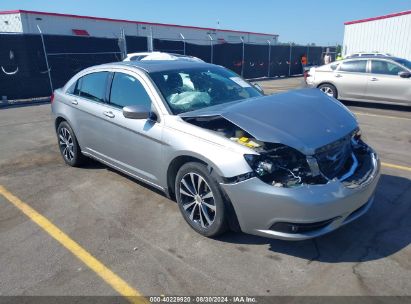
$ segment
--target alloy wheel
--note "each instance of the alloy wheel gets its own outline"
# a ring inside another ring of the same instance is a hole
[[[181,180],[179,185],[180,195],[180,202],[190,221],[205,229],[211,226],[215,220],[216,212],[216,206],[214,196],[212,191],[208,184],[203,177],[196,173],[191,172],[186,174]]]
[[[335,96],[334,95],[334,93],[333,89],[327,86],[324,86],[319,89],[327,95],[331,97]]]
[[[74,145],[72,137],[69,130],[67,128],[63,127],[59,129],[59,139],[60,149],[64,157],[70,162],[74,159]]]

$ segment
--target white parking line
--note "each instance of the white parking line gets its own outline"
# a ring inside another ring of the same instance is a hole
[[[359,112],[352,112],[357,115],[358,115],[374,117],[379,117],[395,119],[406,120],[411,120],[411,118],[402,117],[386,115],[376,114],[367,113]]]

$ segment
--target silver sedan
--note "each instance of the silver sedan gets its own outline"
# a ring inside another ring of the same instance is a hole
[[[306,79],[308,85],[312,87],[317,87],[330,96],[343,100],[347,100],[377,102],[386,102],[400,104],[411,105],[411,62],[405,59],[386,56],[362,56],[360,57],[334,62],[330,64],[319,67],[311,68]]]
[[[59,147],[64,161],[71,166],[79,166],[90,157],[162,191],[171,198],[175,199],[185,220],[197,232],[210,237],[218,235],[229,229],[275,238],[298,240],[320,236],[354,220],[366,212],[372,204],[375,190],[379,177],[379,161],[377,155],[363,140],[355,117],[339,102],[314,89],[307,89],[265,97],[261,91],[234,73],[222,67],[199,62],[179,61],[142,61],[107,64],[87,69],[74,76],[62,89],[56,90],[52,98],[52,108]]]

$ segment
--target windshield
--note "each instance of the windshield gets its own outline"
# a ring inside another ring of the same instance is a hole
[[[173,114],[178,114],[183,113],[233,101],[246,99],[262,95],[258,90],[234,73],[226,69],[218,67],[204,67],[202,68],[197,68],[150,73],[151,77],[158,87],[165,100],[166,100]]]
[[[408,68],[409,69],[411,69],[411,61],[404,59],[397,59],[393,60],[400,64]]]

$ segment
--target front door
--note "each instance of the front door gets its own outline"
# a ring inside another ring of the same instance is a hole
[[[406,70],[397,64],[384,60],[371,60],[371,74],[369,75],[367,89],[367,97],[373,100],[387,102],[396,102],[411,103],[411,78],[401,78],[398,74],[401,72],[406,72]]]

